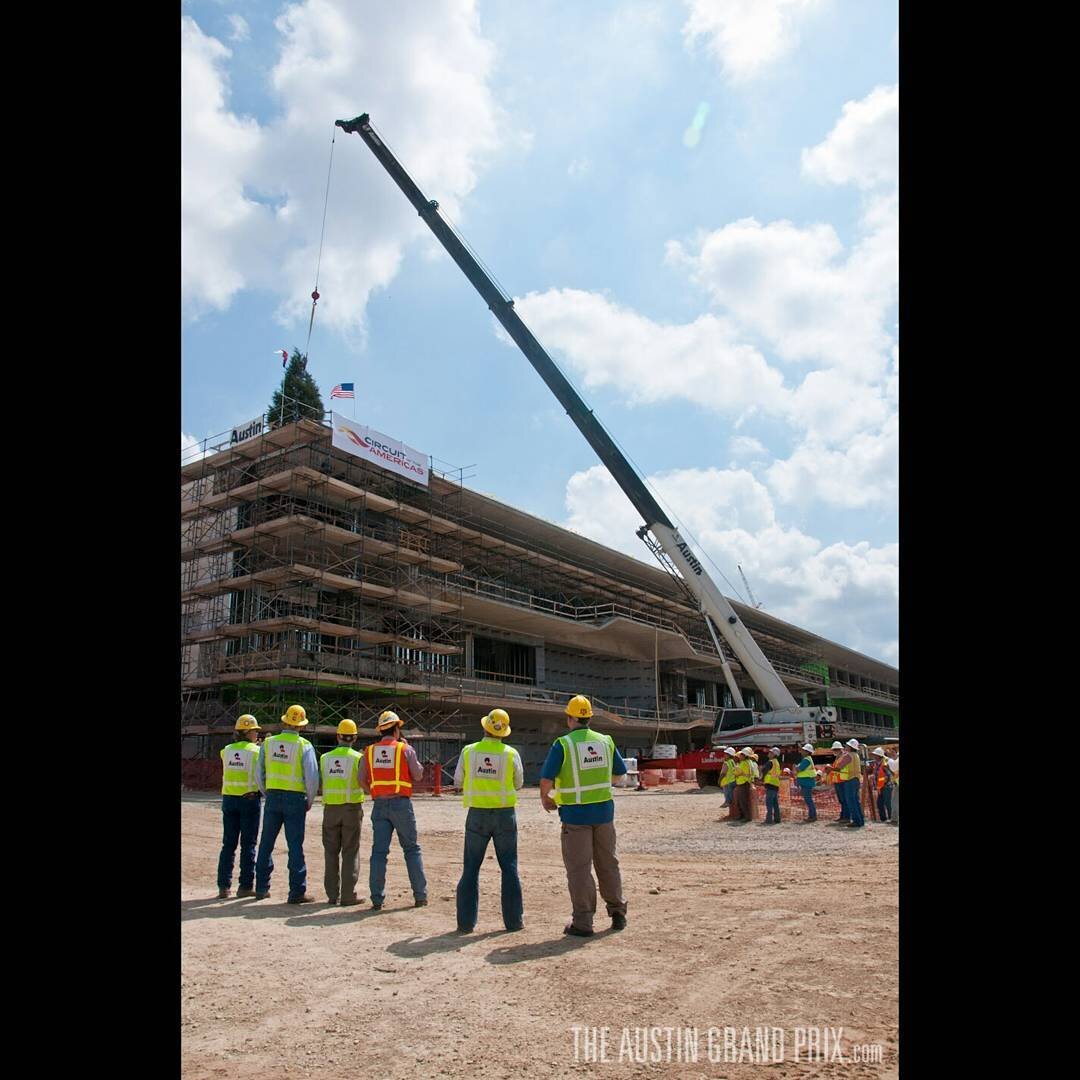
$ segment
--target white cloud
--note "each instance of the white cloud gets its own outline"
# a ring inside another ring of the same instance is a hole
[[[747,81],[760,75],[794,50],[798,42],[798,25],[823,7],[823,0],[685,0],[690,13],[683,27],[684,40],[688,48],[699,38],[705,38],[707,51],[719,64],[723,73],[734,83]]]
[[[180,450],[181,466],[204,457],[210,451],[202,449],[202,441],[182,431],[181,436]]]
[[[493,45],[481,36],[473,0],[365,6],[363,19],[356,18],[356,4],[341,0],[313,0],[287,6],[275,22],[282,44],[270,78],[281,114],[266,125],[235,117],[228,106],[227,47],[204,34],[190,17],[182,19],[183,275],[183,296],[189,315],[210,307],[225,308],[240,288],[266,288],[282,298],[278,316],[286,323],[307,321],[317,259],[334,120],[368,112],[420,187],[458,217],[462,199],[474,188],[481,167],[500,144],[501,115],[488,86],[494,60]],[[405,244],[427,230],[359,138],[336,131],[329,215],[319,280],[321,322],[347,332],[362,333],[366,299],[396,275]]]
[[[875,547],[868,542],[823,544],[819,539],[779,523],[767,488],[744,470],[689,469],[657,474],[648,481],[672,509],[711,559],[704,564],[724,594],[735,598],[743,591],[735,567],[741,564],[766,612],[860,651],[897,662],[898,544]],[[602,465],[574,474],[567,483],[565,527],[645,561],[652,559],[635,534],[641,519]],[[739,587],[727,584],[713,562]]]
[[[841,508],[864,508],[874,505],[894,506],[896,501],[899,463],[899,421],[894,412],[879,431],[864,431],[852,437],[842,450],[831,449],[812,432],[788,459],[776,462],[767,470],[767,480],[780,501],[808,506],[822,503]]]
[[[771,368],[756,349],[740,342],[731,322],[707,313],[690,324],[659,324],[602,296],[580,290],[564,289],[529,294],[515,301],[516,308],[533,332],[549,347],[562,353],[574,369],[583,374],[587,389],[613,384],[633,403],[650,403],[684,397],[720,411],[739,412],[755,405],[766,411],[781,411],[789,396],[780,373]]]
[[[244,17],[238,14],[229,14],[228,20],[232,27],[232,32],[230,36],[230,40],[238,42],[244,42],[250,39],[250,29],[248,24]]]
[[[894,185],[898,182],[899,87],[894,85],[876,88],[862,100],[845,102],[838,121],[822,143],[802,151],[801,162],[804,175],[817,180],[834,184],[854,183],[861,188],[872,188],[881,184]]]
[[[590,160],[586,157],[580,157],[572,160],[567,169],[567,174],[572,178],[582,177],[588,174],[592,168]]]
[[[768,458],[770,454],[766,447],[757,439],[749,436],[733,436],[729,441],[729,451],[734,458]]]

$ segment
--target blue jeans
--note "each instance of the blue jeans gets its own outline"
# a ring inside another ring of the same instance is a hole
[[[880,821],[887,821],[891,819],[892,805],[892,795],[893,789],[891,785],[887,785],[879,791],[877,801],[878,817]]]
[[[847,801],[848,811],[852,824],[863,826],[865,821],[860,802],[860,781],[859,777],[853,777],[843,785],[847,790]]]
[[[779,789],[775,785],[769,784],[764,785],[765,791],[766,814],[765,823],[780,823]]]
[[[223,833],[223,842],[218,862],[217,883],[219,889],[229,889],[231,884],[237,846],[240,846],[239,888],[246,889],[253,887],[256,847],[262,801],[261,793],[253,798],[231,795],[222,795]]]
[[[848,787],[849,781],[843,781],[834,784],[834,789],[840,808],[840,813],[837,820],[850,822],[851,817],[848,805]]]
[[[479,894],[479,877],[489,840],[493,840],[495,853],[501,872],[501,906],[504,925],[508,930],[521,926],[523,917],[523,901],[517,863],[517,826],[515,808],[472,808],[468,810],[464,843],[463,872],[456,891],[457,925],[463,929],[474,929],[478,916]]]
[[[799,788],[807,807],[808,820],[813,821],[817,820],[816,805],[813,798],[814,783],[799,783]]]
[[[374,799],[371,812],[373,842],[369,865],[369,885],[372,904],[383,904],[387,861],[392,835],[396,829],[403,852],[410,883],[415,899],[420,900],[427,898],[427,887],[417,835],[415,817],[411,798],[407,796],[387,796]]]
[[[289,899],[298,898],[306,893],[306,866],[303,847],[307,806],[307,797],[305,793],[279,790],[269,790],[266,795],[262,834],[259,846],[255,872],[257,893],[269,892],[271,875],[273,871],[272,851],[279,833],[284,826],[288,851]]]

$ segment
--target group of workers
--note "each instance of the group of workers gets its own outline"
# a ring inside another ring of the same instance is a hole
[[[845,744],[835,740],[832,745],[833,762],[819,769],[813,761],[814,746],[809,742],[800,747],[805,755],[795,767],[795,781],[807,807],[806,824],[817,822],[818,817],[813,792],[825,772],[836,793],[841,811],[835,823],[858,829],[865,825],[860,796],[861,781],[865,773],[867,782],[876,793],[878,821],[895,824],[899,823],[899,754],[890,759],[881,746],[872,751],[875,762],[864,765],[858,740],[853,738]],[[759,779],[764,790],[766,814],[763,825],[779,824],[781,820],[779,794],[781,783],[792,775],[790,768],[781,768],[781,749],[770,747],[764,776],[758,766],[758,755],[748,746],[739,751],[730,746],[724,749],[720,782],[728,810],[727,820],[743,823],[752,821],[751,787]]]
[[[252,714],[241,715],[235,726],[238,738],[220,751],[223,765],[222,804],[224,837],[218,865],[218,898],[229,899],[237,846],[241,847],[237,897],[269,898],[274,844],[283,826],[288,850],[288,904],[311,903],[303,848],[305,818],[322,786],[326,893],[330,904],[355,905],[364,799],[370,797],[373,839],[369,865],[369,892],[373,911],[384,906],[387,858],[394,831],[399,837],[416,908],[427,905],[427,889],[411,798],[414,785],[422,779],[422,766],[402,733],[403,722],[393,710],[381,713],[375,729],[381,738],[360,752],[353,746],[359,733],[353,720],[343,719],[337,727],[337,746],[317,759],[313,745],[298,732],[309,723],[303,706],[291,704],[282,717],[283,731],[259,744],[260,725]],[[626,927],[626,908],[616,850],[612,778],[628,770],[611,737],[590,729],[592,709],[589,699],[577,694],[565,707],[568,732],[554,741],[541,770],[540,797],[544,811],[558,810],[561,821],[561,845],[573,915],[563,933],[591,937],[597,904],[597,882],[614,930]],[[506,931],[523,930],[523,899],[517,863],[516,793],[524,783],[520,754],[504,741],[511,729],[506,710],[494,709],[480,720],[485,736],[461,750],[453,780],[467,810],[462,874],[456,890],[457,930],[471,933],[478,919],[479,873],[491,840],[501,872],[501,910]],[[256,854],[261,807],[262,831]]]

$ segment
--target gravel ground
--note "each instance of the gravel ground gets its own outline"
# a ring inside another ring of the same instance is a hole
[[[287,878],[283,833],[276,847],[271,899],[216,900],[215,870],[221,835],[219,799],[201,794],[182,794],[181,981],[182,1075],[186,1078],[356,1077],[565,1077],[568,1073],[615,1077],[760,1077],[897,1077],[897,881],[899,829],[874,823],[861,830],[789,823],[771,827],[725,824],[718,791],[686,789],[615,793],[618,846],[629,910],[627,930],[612,934],[601,902],[593,939],[574,939],[560,933],[570,914],[556,817],[542,812],[536,789],[525,789],[518,808],[519,856],[525,903],[525,932],[504,933],[498,907],[498,869],[490,850],[481,879],[480,921],[471,936],[456,934],[453,897],[460,870],[465,811],[456,797],[417,797],[415,805],[431,904],[414,910],[399,847],[391,848],[385,911],[373,914],[364,894],[371,833],[367,816],[361,832],[361,906],[285,905]],[[322,900],[321,801],[307,819],[308,891]],[[674,1034],[647,1029],[697,1029],[697,1061]],[[771,1029],[767,1060],[752,1059],[756,1029]]]

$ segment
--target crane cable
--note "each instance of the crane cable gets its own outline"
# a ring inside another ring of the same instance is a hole
[[[305,357],[309,356],[310,341],[317,302],[319,298],[318,285],[322,254],[331,177],[334,146],[336,141],[336,128],[333,127],[327,180],[320,236],[320,240],[315,279],[315,286],[311,296],[313,301],[305,350]]]

